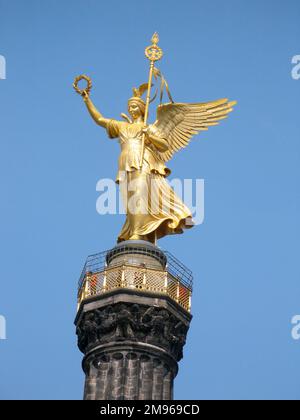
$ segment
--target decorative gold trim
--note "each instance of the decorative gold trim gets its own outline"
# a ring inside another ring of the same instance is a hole
[[[128,264],[120,266],[108,268],[104,271],[100,271],[95,273],[88,272],[85,276],[82,286],[79,291],[78,298],[78,309],[82,300],[98,295],[102,295],[113,290],[120,289],[127,289],[134,290],[138,292],[148,293],[156,293],[169,296],[173,300],[183,307],[186,311],[190,312],[191,308],[191,291],[181,283],[179,279],[174,277],[166,270],[158,270],[150,268],[141,268]]]

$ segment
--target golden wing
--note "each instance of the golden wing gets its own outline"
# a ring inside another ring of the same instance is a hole
[[[169,148],[166,152],[158,152],[159,158],[165,162],[171,159],[174,153],[187,146],[191,138],[200,131],[207,130],[209,126],[218,125],[219,120],[225,119],[232,110],[232,108],[236,103],[235,101],[229,102],[228,99],[220,99],[215,101],[204,103],[168,103],[159,105],[157,109],[157,118],[153,126],[154,129],[159,135],[167,140]]]

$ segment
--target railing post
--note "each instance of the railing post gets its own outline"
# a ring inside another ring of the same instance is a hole
[[[176,298],[177,303],[179,303],[180,291],[180,283],[178,279],[177,283]]]
[[[103,276],[103,290],[105,293],[106,289],[107,279],[107,273],[105,269]]]
[[[189,295],[188,308],[189,313],[191,310],[191,292],[189,289]]]
[[[145,268],[143,272],[143,288],[146,288],[147,282],[147,269]]]
[[[125,287],[125,268],[123,264],[122,268],[121,279],[121,287]]]
[[[89,296],[89,275],[87,275],[86,278],[84,285],[84,299]]]
[[[77,310],[78,312],[81,303],[83,299],[82,298],[82,290],[81,288],[79,295],[78,294],[77,306]]]
[[[169,272],[165,271],[164,287],[164,291],[167,295],[168,289],[168,273]]]

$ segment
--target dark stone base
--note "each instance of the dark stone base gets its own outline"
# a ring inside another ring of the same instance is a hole
[[[173,380],[177,371],[177,365],[171,358],[166,355],[164,356],[154,348],[143,346],[143,343],[131,342],[124,342],[124,343],[100,349],[94,354],[85,358],[83,363],[86,374],[86,378],[84,394],[84,399],[89,400],[171,400],[173,397]]]
[[[100,294],[91,295],[81,302],[75,321],[79,349],[84,353],[83,368],[86,375],[84,399],[89,400],[171,400],[173,396],[173,383],[178,371],[178,362],[183,356],[182,352],[191,319],[190,313],[181,306],[167,294],[147,291],[147,283],[137,291],[135,287],[131,289],[129,281],[126,288],[113,289]],[[150,267],[154,270],[165,270],[167,262],[166,254],[153,244],[143,241],[128,241],[120,243],[106,254],[106,266],[111,268],[120,264],[124,266],[133,264],[136,269],[133,275],[140,276],[143,272],[144,267]],[[183,266],[180,266],[179,275],[183,275]]]
[[[175,302],[166,296],[136,293],[126,290],[118,290],[85,300],[80,307],[75,321],[79,348],[85,355],[83,362],[83,367],[86,377],[84,399],[91,400],[171,400],[173,396],[173,382],[178,370],[178,362],[182,357],[182,351],[191,319],[191,315]]]

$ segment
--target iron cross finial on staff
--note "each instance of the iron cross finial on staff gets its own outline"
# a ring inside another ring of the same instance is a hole
[[[154,63],[162,58],[163,52],[161,48],[157,45],[159,41],[159,37],[156,31],[151,38],[152,44],[145,49],[145,54],[150,62],[149,78],[148,83],[147,93],[146,100],[146,105],[144,119],[144,130],[146,127],[149,113],[149,109],[151,90],[153,74],[154,67]],[[145,139],[146,135],[144,131],[142,139],[142,145],[140,159],[140,171],[142,168],[143,161],[145,146]]]

